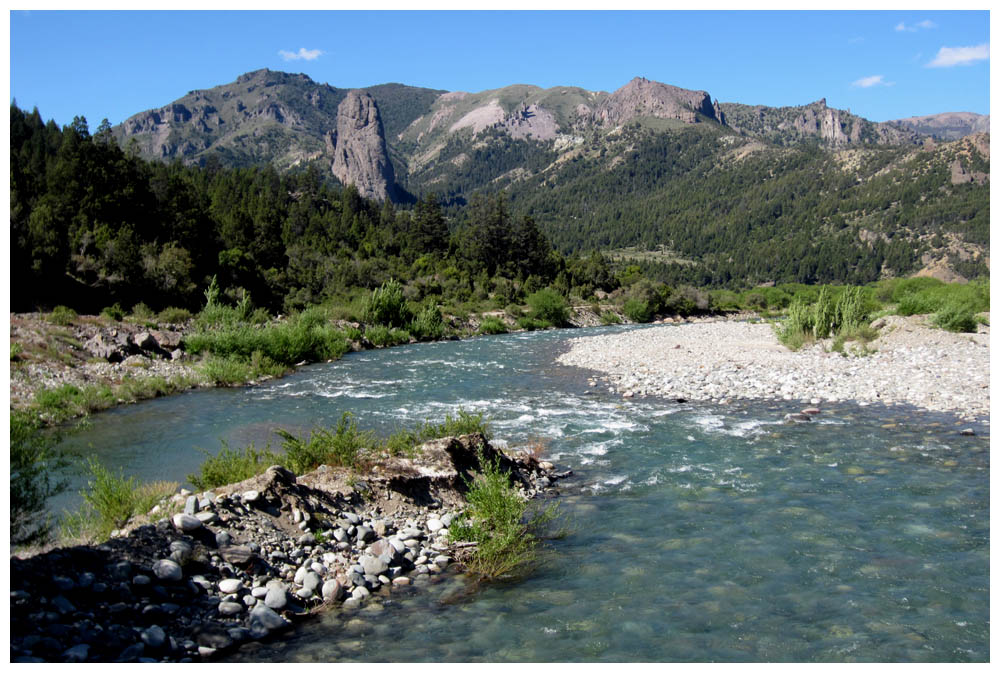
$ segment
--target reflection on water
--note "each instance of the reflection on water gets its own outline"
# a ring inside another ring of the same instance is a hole
[[[952,417],[922,412],[828,404],[814,423],[787,425],[780,419],[797,407],[784,404],[698,405],[652,400],[623,400],[587,386],[582,372],[552,364],[566,332],[494,337],[360,353],[257,388],[192,393],[98,416],[90,430],[72,439],[143,478],[184,478],[204,457],[195,447],[217,452],[221,443],[266,445],[275,426],[300,430],[334,424],[344,410],[357,414],[361,426],[385,433],[463,408],[486,412],[493,420],[497,437],[510,444],[543,441],[551,459],[576,471],[559,503],[571,534],[551,543],[551,554],[536,574],[520,584],[473,587],[459,575],[386,595],[356,612],[336,610],[301,627],[291,638],[240,650],[238,660],[297,661],[989,661],[989,427],[978,427],[979,437],[961,437]]]

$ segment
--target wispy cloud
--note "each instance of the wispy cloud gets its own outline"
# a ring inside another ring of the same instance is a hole
[[[861,78],[851,83],[851,87],[868,88],[878,86],[891,86],[895,83],[885,81],[883,75],[875,75]]]
[[[319,49],[308,50],[303,47],[298,50],[298,52],[291,52],[283,50],[279,50],[279,55],[286,61],[302,60],[311,61],[315,60],[324,53]]]
[[[904,22],[901,22],[895,26],[895,31],[900,32],[916,32],[920,30],[936,28],[937,26],[935,23],[929,20],[924,20],[907,26]]]
[[[989,60],[989,42],[978,46],[960,47],[942,47],[933,61],[927,64],[927,67],[951,67],[959,65],[969,65],[978,61],[982,61]]]

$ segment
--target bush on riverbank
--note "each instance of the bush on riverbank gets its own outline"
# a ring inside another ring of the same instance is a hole
[[[179,485],[175,482],[162,481],[141,483],[134,477],[125,477],[121,469],[117,475],[95,459],[90,457],[85,466],[90,476],[87,489],[81,492],[84,506],[63,518],[63,538],[70,539],[101,540],[107,539],[113,530],[123,527],[134,517],[146,514],[160,501],[176,492]]]
[[[279,323],[260,325],[235,317],[233,307],[220,308],[209,304],[196,321],[201,330],[184,338],[185,348],[192,355],[208,354],[250,362],[255,354],[277,364],[290,366],[302,361],[321,361],[337,359],[350,350],[346,335],[331,324],[322,309],[314,308],[298,313]]]
[[[224,442],[222,450],[216,455],[209,455],[199,468],[199,473],[187,475],[187,479],[200,491],[243,481],[262,473],[270,466],[281,463],[281,457],[270,450],[269,446],[262,450],[256,450],[253,444],[242,449],[232,449]]]
[[[10,452],[10,545],[14,547],[44,542],[50,538],[52,530],[52,521],[45,509],[45,502],[51,497],[65,490],[66,482],[58,478],[58,474],[68,463],[65,457],[55,449],[59,437],[44,430],[38,417],[30,413],[12,411],[9,416]]]
[[[529,572],[538,557],[539,533],[542,527],[555,517],[555,509],[550,507],[540,511],[535,510],[513,485],[509,474],[501,470],[499,461],[489,461],[480,453],[481,475],[467,483],[469,488],[466,498],[469,508],[450,525],[450,540],[458,542],[475,542],[476,546],[472,557],[467,563],[468,570],[486,580],[506,579],[524,575]]]
[[[789,307],[788,315],[776,332],[780,341],[791,350],[797,350],[806,344],[833,336],[841,351],[845,340],[869,340],[875,336],[870,330],[863,329],[875,304],[864,288],[850,286],[840,289],[835,295],[829,286],[822,286],[814,303],[808,303],[797,297]]]

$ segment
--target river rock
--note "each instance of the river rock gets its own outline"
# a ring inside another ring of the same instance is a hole
[[[199,519],[191,515],[180,513],[174,516],[172,520],[175,527],[182,532],[187,533],[195,531],[201,528],[203,524]]]
[[[183,577],[183,570],[181,566],[177,561],[170,559],[160,559],[153,564],[152,570],[155,576],[162,581],[175,582],[180,581]]]
[[[364,574],[369,575],[378,575],[384,573],[388,568],[388,564],[382,558],[366,554],[361,556],[360,563],[364,570]]]
[[[233,578],[229,578],[220,581],[218,585],[220,592],[227,594],[234,594],[238,592],[243,588],[243,584],[241,580]]]
[[[198,510],[198,498],[194,495],[189,495],[186,500],[183,513],[189,515],[194,515]]]
[[[319,588],[322,582],[321,577],[316,573],[310,570],[305,573],[301,583],[303,589],[308,591],[311,595],[315,590]]]
[[[267,592],[264,599],[264,605],[269,608],[275,610],[280,610],[286,607],[288,602],[287,591],[284,585],[280,584],[272,585],[267,587]]]
[[[167,642],[167,636],[164,630],[160,626],[154,625],[142,631],[141,639],[147,647],[154,650],[158,650],[164,647]]]
[[[89,654],[90,645],[84,644],[80,644],[67,649],[62,656],[64,662],[71,663],[80,663],[85,662]]]
[[[341,598],[344,592],[344,588],[340,581],[336,579],[331,579],[324,582],[322,589],[322,596],[325,601],[330,602],[335,601]]]
[[[268,606],[258,604],[251,611],[248,622],[248,626],[252,635],[257,632],[263,629],[266,635],[271,632],[283,629],[290,625],[290,623]]]
[[[254,554],[248,546],[226,546],[219,549],[219,554],[226,562],[238,565],[244,565],[254,558]]]
[[[221,601],[218,607],[220,614],[227,616],[233,616],[239,614],[244,611],[244,606],[242,603],[235,601]]]

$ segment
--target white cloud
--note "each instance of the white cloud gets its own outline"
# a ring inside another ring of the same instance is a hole
[[[952,67],[958,65],[969,65],[975,62],[980,61],[989,60],[989,42],[981,45],[965,47],[942,47],[933,61],[927,64],[927,67]]]
[[[895,26],[895,31],[900,32],[916,32],[922,29],[929,29],[938,27],[935,23],[929,20],[924,20],[908,26],[903,22],[901,22]]]
[[[312,50],[308,50],[303,47],[298,50],[298,52],[291,52],[283,50],[279,50],[279,54],[285,61],[302,60],[312,61],[317,59],[323,52],[317,49]]]
[[[877,86],[891,86],[895,83],[883,81],[883,75],[874,75],[872,76],[864,77],[852,82],[851,86],[855,87],[866,88]]]

